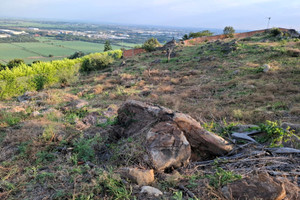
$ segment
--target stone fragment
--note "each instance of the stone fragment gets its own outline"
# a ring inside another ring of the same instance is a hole
[[[122,176],[129,179],[133,182],[141,186],[148,185],[154,182],[154,170],[145,170],[134,168],[124,168],[120,170],[121,176]]]
[[[147,147],[150,154],[153,166],[157,171],[161,171],[168,168],[172,167],[177,168],[186,165],[189,161],[191,154],[191,148],[184,134],[177,126],[177,125],[171,122],[161,122],[154,126],[147,134]]]
[[[141,190],[141,193],[147,193],[148,195],[157,197],[161,195],[163,195],[163,194],[159,189],[149,186],[143,186]]]

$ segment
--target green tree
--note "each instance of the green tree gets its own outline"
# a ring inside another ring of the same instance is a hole
[[[23,59],[14,59],[10,61],[9,61],[7,65],[8,68],[11,69],[18,66],[22,64],[26,64],[25,63]]]
[[[85,55],[82,51],[78,51],[76,52],[67,58],[71,59],[74,59],[82,57]]]
[[[188,40],[189,38],[189,37],[186,33],[182,38],[182,40]]]
[[[230,38],[234,37],[235,30],[234,29],[232,26],[226,26],[223,31],[223,32],[226,36],[227,37],[232,37]]]
[[[5,69],[6,67],[7,66],[0,63],[0,71]]]
[[[153,38],[148,39],[143,45],[142,48],[149,52],[154,51],[156,48],[161,46],[161,45],[158,41],[157,39],[152,37]]]
[[[112,48],[109,40],[107,40],[105,41],[104,52],[112,50]]]

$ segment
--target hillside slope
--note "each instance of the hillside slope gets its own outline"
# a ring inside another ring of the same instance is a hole
[[[209,199],[228,199],[224,191],[226,185],[241,178],[245,181],[266,180],[279,187],[278,180],[284,181],[287,199],[297,199],[299,194],[299,153],[283,156],[272,155],[264,148],[285,146],[299,149],[299,130],[287,131],[281,127],[281,123],[300,124],[300,43],[298,39],[280,40],[266,39],[264,35],[258,35],[254,37],[238,40],[228,39],[220,41],[208,42],[189,47],[177,46],[175,50],[176,54],[168,61],[164,51],[160,50],[139,55],[129,59],[116,61],[111,67],[104,70],[80,75],[79,80],[68,85],[59,85],[36,92],[27,92],[20,103],[16,98],[0,101],[0,199],[156,199],[186,199],[190,198]],[[142,147],[136,138],[112,138],[113,126],[118,125],[117,110],[126,100],[136,100],[155,104],[188,114],[198,121],[206,129],[232,141],[232,132],[240,124],[255,124],[262,133],[254,138],[262,144],[249,143],[242,141],[236,142],[237,151],[243,157],[228,157],[210,162],[195,159],[187,166],[177,170],[171,169],[165,173],[155,172],[155,182],[151,184],[165,193],[159,197],[145,196],[139,193],[140,187],[119,177],[118,172],[121,167],[130,167],[148,168],[140,161]],[[256,174],[256,170],[265,171],[266,175]],[[274,181],[271,176],[279,178]]]

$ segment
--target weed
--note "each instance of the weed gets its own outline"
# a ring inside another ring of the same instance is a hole
[[[103,128],[105,128],[109,126],[117,124],[118,122],[117,118],[107,118],[107,121],[103,123],[102,123],[95,125]]]
[[[31,143],[32,143],[31,141],[27,141],[22,143],[18,146],[18,151],[19,155],[17,155],[21,158],[27,158],[28,156],[27,152],[29,151]]]
[[[42,140],[46,142],[51,142],[54,138],[56,134],[56,131],[54,125],[49,125],[45,127],[41,137]]]
[[[1,181],[0,184],[0,188],[5,191],[11,191],[11,192],[15,190],[16,190],[16,186],[12,183],[7,181]]]
[[[51,162],[55,160],[56,156],[52,153],[45,151],[41,151],[36,154],[37,159],[36,160],[36,164],[40,164],[41,163],[45,164]]]
[[[54,195],[53,198],[56,199],[71,199],[72,195],[72,193],[67,191],[62,190],[58,190]]]
[[[286,130],[282,128],[278,125],[278,122],[266,121],[266,124],[260,124],[260,128],[262,132],[266,133],[266,135],[259,137],[257,140],[262,143],[269,142],[270,142],[270,147],[280,147],[284,146],[282,144],[283,140],[284,142],[291,141],[291,137],[295,135],[293,130],[289,130],[289,128]]]
[[[39,183],[43,183],[43,185],[45,181],[49,180],[53,180],[55,178],[55,174],[53,173],[45,172],[41,172],[43,173],[37,174],[36,178],[35,176],[35,181]]]
[[[6,124],[10,126],[13,126],[17,124],[23,120],[27,115],[25,113],[21,112],[13,113],[4,111],[0,111],[0,126],[3,122],[5,126],[5,124]]]
[[[120,177],[113,173],[111,168],[108,172],[104,172],[103,174],[100,178],[100,182],[102,182],[104,189],[105,189],[113,196],[115,200],[127,200],[131,199],[132,188],[130,187],[129,191],[128,189],[127,189],[125,184],[121,181]]]
[[[86,161],[90,160],[91,161],[95,159],[95,152],[93,146],[97,141],[96,138],[87,139],[85,138],[81,138],[75,142],[74,145],[74,152],[76,156],[76,157],[72,158],[75,160],[75,159],[78,160]]]
[[[4,140],[6,136],[6,133],[4,132],[0,132],[0,146]]]
[[[241,175],[234,174],[233,172],[229,171],[227,171],[219,167],[217,167],[214,175],[206,175],[206,176],[209,180],[209,184],[217,189],[220,187],[221,187],[236,180],[238,180],[242,178]]]
[[[83,108],[79,109],[75,109],[68,111],[67,112],[65,115],[65,119],[68,123],[73,124],[75,123],[77,119],[83,118],[88,114],[88,110],[86,108]]]
[[[177,191],[173,193],[172,199],[175,200],[183,200],[183,195],[182,191]]]
[[[194,188],[198,186],[197,179],[201,178],[202,177],[196,174],[192,174],[194,175],[189,176],[189,184],[186,186],[189,188]]]

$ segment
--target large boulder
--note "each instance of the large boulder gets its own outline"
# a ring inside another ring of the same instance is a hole
[[[157,170],[160,171],[170,167],[175,167],[177,168],[187,164],[190,158],[191,154],[191,147],[184,134],[178,127],[177,125],[171,122],[160,122],[153,127],[147,134],[147,145],[149,153],[151,157],[153,167]]]
[[[263,173],[250,177],[252,178],[245,178],[241,180],[236,181],[227,185],[222,188],[222,192],[224,196],[228,199],[232,200],[236,199],[243,200],[255,200],[259,199],[270,200],[281,200],[285,199],[286,195],[286,191],[284,185],[284,184],[264,173]]]
[[[189,162],[191,155],[198,160],[203,160],[224,155],[233,149],[232,145],[219,136],[204,129],[198,122],[188,115],[181,113],[159,106],[133,100],[129,100],[122,105],[118,111],[118,120],[119,126],[115,135],[116,139],[138,135],[145,138],[140,140],[145,140],[145,148],[148,152],[148,156],[145,156],[145,160],[148,160],[154,169],[161,171],[170,168],[175,168],[186,165]]]

